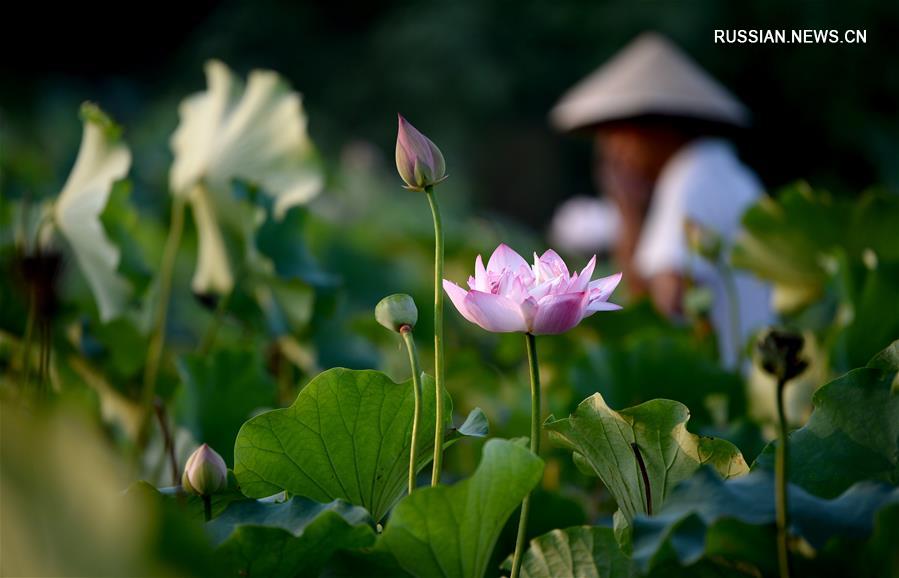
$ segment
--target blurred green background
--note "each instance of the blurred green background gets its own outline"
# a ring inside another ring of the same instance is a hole
[[[545,225],[555,206],[565,197],[593,192],[589,167],[589,141],[553,133],[546,114],[560,94],[643,30],[656,30],[671,37],[746,103],[754,114],[754,126],[741,137],[741,152],[772,190],[799,178],[836,191],[857,191],[876,183],[899,187],[899,121],[894,108],[899,99],[899,3],[869,0],[847,3],[768,0],[738,3],[709,0],[636,2],[469,0],[449,2],[292,2],[264,0],[256,2],[163,2],[135,12],[74,6],[46,9],[21,5],[9,8],[8,26],[0,41],[5,56],[0,63],[0,110],[4,130],[39,147],[42,155],[33,162],[64,170],[73,156],[80,126],[70,113],[82,100],[93,99],[127,127],[137,162],[136,170],[158,187],[169,157],[166,139],[177,123],[175,105],[183,95],[203,87],[202,63],[214,56],[242,73],[259,66],[279,70],[304,94],[313,138],[328,159],[337,159],[350,141],[369,141],[390,162],[397,110],[438,140],[447,157],[455,194],[468,196],[480,211],[496,210],[539,228]],[[866,29],[865,45],[714,45],[714,29]],[[138,198],[151,203],[162,190],[137,190]]]

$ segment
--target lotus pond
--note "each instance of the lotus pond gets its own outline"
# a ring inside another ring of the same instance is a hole
[[[4,159],[6,192],[0,197],[0,352],[2,411],[2,557],[0,573],[10,576],[414,576],[423,577],[842,576],[899,576],[899,197],[878,189],[844,197],[799,182],[763,198],[742,216],[743,229],[722,265],[772,283],[779,326],[747,340],[733,369],[720,366],[714,332],[699,298],[677,322],[660,315],[649,301],[627,299],[627,282],[605,256],[559,255],[532,231],[507,220],[474,215],[453,196],[453,160],[443,156],[426,118],[398,121],[397,141],[354,147],[340,159],[324,159],[308,135],[306,114],[298,93],[277,72],[257,70],[242,78],[220,61],[210,61],[204,90],[180,99],[177,129],[170,136],[171,163],[156,161],[156,177],[137,170],[131,133],[93,103],[81,107],[82,139],[70,165],[53,168],[59,178],[32,179],[28,157]],[[133,198],[134,187],[154,187],[166,211],[150,211]]]

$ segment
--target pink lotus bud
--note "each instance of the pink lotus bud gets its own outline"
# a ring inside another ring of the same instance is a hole
[[[398,114],[398,132],[396,144],[396,163],[398,171],[408,190],[421,191],[440,182],[446,178],[446,170],[444,156],[436,145],[407,121],[404,117]]]
[[[502,243],[494,252],[485,267],[480,255],[476,260],[475,275],[468,279],[468,291],[447,280],[442,281],[444,289],[459,312],[469,321],[491,332],[525,332],[535,334],[556,334],[565,332],[577,325],[580,321],[598,311],[613,311],[622,307],[607,301],[621,279],[621,273],[591,281],[596,261],[595,255],[582,271],[571,274],[563,260],[551,249],[540,256],[534,255],[534,265],[530,265],[516,252]]]
[[[186,492],[203,496],[209,496],[223,490],[227,485],[227,467],[221,456],[205,443],[194,451],[187,460],[182,478],[182,487]]]

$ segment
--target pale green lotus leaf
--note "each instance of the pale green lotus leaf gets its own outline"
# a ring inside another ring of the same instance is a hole
[[[251,183],[269,197],[274,217],[279,220],[291,207],[308,202],[320,192],[323,180],[307,130],[307,122],[300,97],[276,72],[256,70],[251,72],[245,85],[223,63],[213,60],[206,64],[207,90],[186,98],[180,106],[180,124],[170,141],[175,158],[170,175],[171,193],[190,201],[198,230],[199,240],[198,266],[193,282],[194,291],[229,292],[234,281],[221,230],[223,226],[235,229],[246,239],[258,222],[259,214],[247,213],[247,206],[235,196],[232,187],[234,179]]]
[[[131,161],[130,151],[120,139],[120,130],[96,105],[86,104],[82,108],[84,130],[79,152],[71,172],[54,206],[53,217],[57,228],[72,248],[79,266],[90,286],[98,305],[101,320],[105,322],[116,317],[122,312],[131,290],[130,285],[117,272],[121,255],[118,247],[112,243],[102,225],[100,216],[106,205],[114,183],[127,175]]]
[[[573,451],[574,462],[583,472],[596,474],[608,488],[629,523],[637,514],[649,514],[661,507],[677,483],[690,477],[703,465],[711,465],[724,479],[748,473],[748,467],[739,449],[728,441],[690,433],[685,426],[691,414],[686,406],[674,400],[656,399],[617,412],[607,405],[601,394],[596,393],[581,403],[573,414],[563,419],[548,418],[544,425],[552,440]]]
[[[525,578],[551,578],[565,576],[584,578],[632,578],[630,558],[619,548],[613,528],[584,526],[576,526],[565,529],[556,529],[531,540],[522,560],[520,577]],[[502,567],[507,570],[511,569],[513,557],[509,555]]]

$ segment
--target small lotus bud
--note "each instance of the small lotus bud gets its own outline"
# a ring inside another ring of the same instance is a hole
[[[398,115],[398,131],[396,145],[396,163],[398,171],[408,190],[421,191],[430,186],[437,184],[446,178],[446,169],[443,154],[433,142],[420,132],[400,115]]]
[[[695,221],[688,219],[685,224],[685,232],[688,245],[692,251],[706,259],[713,262],[717,262],[720,258],[723,245],[721,237],[718,233],[702,225]]]
[[[418,312],[414,301],[409,295],[403,294],[393,294],[381,300],[377,305],[375,309],[375,316],[377,321],[386,328],[392,331],[400,332],[405,325],[413,329],[418,319]]]
[[[221,491],[227,486],[227,467],[221,456],[205,443],[194,451],[187,460],[182,478],[182,487],[185,492],[205,496],[209,496]]]
[[[800,356],[805,341],[801,334],[772,328],[758,344],[758,350],[762,367],[765,371],[784,383],[799,375],[806,369],[808,362]]]

